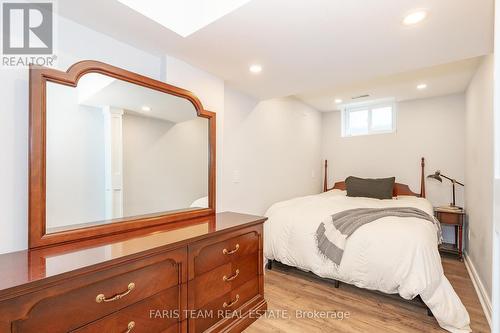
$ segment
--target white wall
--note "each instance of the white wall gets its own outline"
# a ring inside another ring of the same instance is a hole
[[[47,83],[47,131],[46,154],[46,210],[47,227],[56,227],[102,220],[106,218],[105,214],[104,141],[104,122],[102,109],[78,105],[78,90],[70,87],[52,83]]]
[[[216,126],[217,130],[216,147],[216,167],[217,171],[216,178],[216,211],[222,211],[220,205],[225,197],[230,194],[225,193],[220,180],[223,174],[223,142],[224,134],[222,129],[224,121],[224,93],[225,85],[224,80],[193,66],[174,57],[166,55],[162,59],[162,78],[168,83],[188,90],[192,92],[199,98],[205,109],[216,113]]]
[[[195,200],[208,195],[208,119],[197,117],[191,120],[175,123],[154,118],[133,115],[125,113],[123,117],[123,208],[124,216],[132,216],[178,209],[189,207]]]
[[[2,103],[2,112],[0,112],[0,139],[2,143],[2,163],[0,163],[0,227],[0,253],[18,250],[27,248],[28,170],[28,108],[29,94],[27,69],[1,69],[0,74],[0,99]],[[63,18],[59,17],[58,38],[56,53],[58,57],[58,68],[66,70],[68,66],[78,61],[88,59],[99,60],[143,74],[157,79],[161,78],[161,58],[147,53]]]
[[[297,170],[297,176],[289,172],[287,182],[281,179],[280,190],[260,199],[253,193],[252,197],[245,197],[246,206],[239,206],[232,197],[233,186],[224,186],[224,158],[229,158],[229,168],[240,158],[248,158],[249,154],[242,150],[233,149],[233,156],[225,152],[224,143],[230,141],[224,139],[225,84],[223,80],[175,58],[168,56],[158,57],[63,18],[59,16],[57,42],[58,69],[65,70],[75,62],[88,59],[103,61],[190,90],[198,96],[206,109],[217,113],[217,211],[240,208],[247,212],[263,213],[267,206],[276,200],[319,191],[320,183],[319,167],[314,165],[313,159],[319,160],[319,151],[306,149],[304,144],[294,153],[294,145],[300,141],[294,137],[306,136],[320,133],[320,117],[303,104],[293,100],[266,101],[253,112],[249,108],[242,111],[237,101],[233,101],[234,118],[238,122],[241,112],[251,114],[250,122],[244,126],[246,136],[238,140],[254,140],[254,132],[250,128],[255,125],[256,133],[264,129],[267,117],[263,110],[272,109],[271,115],[279,121],[291,126],[289,130],[278,132],[271,128],[266,128],[271,143],[277,149],[254,155],[256,160],[269,164],[271,159],[284,154],[285,158],[279,158],[280,168]],[[2,152],[4,163],[0,163],[0,226],[2,233],[0,237],[0,253],[8,252],[27,248],[28,166],[28,69],[13,69],[0,71],[0,98],[3,104],[0,114],[0,138],[4,144]],[[302,116],[314,119],[309,126],[313,129],[309,134],[299,132],[308,129],[299,127],[299,120]],[[281,171],[275,169],[263,178],[270,180],[272,175],[280,175]],[[263,146],[267,145],[264,137],[256,141]],[[306,109],[314,114],[305,116],[302,112]],[[311,173],[316,167],[315,178],[311,178]],[[237,166],[243,174],[247,174],[246,170]],[[304,168],[297,167],[306,160]],[[252,178],[246,178],[241,182],[245,182]],[[285,112],[289,106],[290,113]]]
[[[166,82],[188,89],[197,95],[205,108],[216,113],[217,119],[217,211],[237,211],[264,215],[265,210],[274,202],[296,196],[320,192],[321,186],[321,163],[320,159],[321,131],[321,117],[318,112],[299,101],[291,98],[269,100],[260,102],[225,85],[223,80],[171,56],[164,56],[163,63]],[[240,183],[233,183],[235,171],[240,177]]]
[[[500,331],[500,0],[495,0],[495,37],[494,68],[494,118],[495,122],[494,129],[495,174],[494,205],[494,226],[493,253],[493,276],[492,305],[493,309],[492,324],[492,331],[496,332]]]
[[[278,201],[304,195],[318,193],[321,189],[321,162],[320,157],[321,135],[321,113],[293,98],[284,98],[268,100],[260,102],[234,90],[226,87],[225,96],[224,142],[224,174],[220,182],[224,189],[224,193],[230,193],[221,204],[224,209],[263,215],[270,205]]]
[[[485,57],[483,61],[472,80],[466,92],[466,143],[465,147],[466,159],[466,175],[465,179],[467,188],[465,200],[468,213],[468,225],[470,232],[470,238],[468,242],[467,255],[477,274],[482,288],[486,291],[486,296],[491,305],[492,281],[492,249],[493,227],[493,194],[494,174],[493,169],[494,157],[493,144],[494,140],[493,131],[493,88],[494,84],[493,77],[493,55]]]
[[[397,129],[395,133],[348,137],[341,137],[341,112],[324,113],[323,124],[322,157],[329,160],[329,186],[332,186],[334,181],[340,181],[351,175],[363,177],[387,177],[396,176],[396,182],[409,184],[413,192],[420,193],[420,157],[426,157],[426,176],[438,169],[444,174],[463,181],[465,176],[464,167],[464,134],[465,104],[463,95],[451,95],[442,97],[401,102],[397,104]],[[451,183],[445,180],[442,184],[436,181],[426,180],[427,198],[436,206],[449,204],[451,200]],[[463,205],[463,188],[457,186],[457,205]]]

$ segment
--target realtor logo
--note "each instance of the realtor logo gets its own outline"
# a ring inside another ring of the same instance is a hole
[[[9,2],[2,2],[2,35],[3,39],[2,48],[3,54],[2,61],[2,65],[11,67],[26,66],[33,64],[45,66],[52,66],[56,57],[53,54],[54,29],[53,6],[53,2],[33,2],[29,3]]]

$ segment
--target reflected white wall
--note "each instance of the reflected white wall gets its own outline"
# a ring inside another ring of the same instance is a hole
[[[204,118],[197,118],[179,123],[174,123],[154,118],[125,114],[123,118],[123,210],[124,216],[131,216],[190,207],[192,201],[208,195],[208,121]]]
[[[104,188],[104,128],[103,115],[101,109],[77,105],[77,90],[71,87],[49,83],[47,89],[47,96],[46,187],[46,218],[50,227],[55,227],[105,219]]]

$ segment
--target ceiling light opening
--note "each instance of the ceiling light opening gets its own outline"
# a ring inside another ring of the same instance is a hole
[[[199,30],[220,19],[241,7],[251,0],[235,0],[213,1],[214,5],[211,1],[190,0],[174,1],[130,0],[117,0],[122,4],[141,14],[183,37],[187,37]]]
[[[419,10],[409,14],[403,19],[403,24],[408,26],[416,24],[426,19],[427,15],[427,12],[423,10]]]
[[[258,64],[254,64],[250,66],[249,69],[250,72],[256,74],[260,73],[262,70],[262,66]]]
[[[427,84],[423,83],[418,85],[417,84],[417,89],[419,90],[423,90],[427,88]]]
[[[151,111],[151,107],[147,106],[142,106],[141,109],[142,111],[147,112]]]

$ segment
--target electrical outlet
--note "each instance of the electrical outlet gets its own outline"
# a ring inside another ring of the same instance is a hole
[[[240,183],[240,174],[239,170],[234,170],[232,176],[232,182],[235,183]]]

